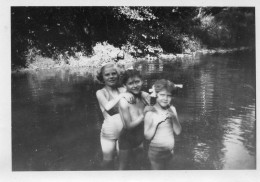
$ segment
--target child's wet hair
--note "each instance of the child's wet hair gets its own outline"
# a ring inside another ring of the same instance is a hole
[[[129,78],[138,77],[141,79],[142,79],[142,76],[140,72],[134,69],[129,69],[131,70],[127,70],[123,73],[121,82],[125,85]]]
[[[99,82],[104,83],[103,74],[103,73],[105,69],[105,68],[114,67],[116,70],[119,77],[119,71],[118,71],[113,63],[109,63],[107,64],[106,64],[100,68],[101,69],[97,72],[97,76],[96,77]]]
[[[154,89],[156,93],[157,93],[164,89],[171,93],[173,93],[176,89],[175,84],[172,82],[168,80],[164,79],[159,79],[161,80],[157,80],[154,84]]]

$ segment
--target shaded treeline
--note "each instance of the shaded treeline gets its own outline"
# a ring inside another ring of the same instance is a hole
[[[143,7],[11,7],[11,39],[12,67],[17,66],[26,66],[26,56],[34,54],[37,54],[55,59],[60,55],[74,56],[75,52],[80,52],[86,55],[90,55],[97,42],[102,42],[106,41],[116,47],[120,47],[123,45],[129,49],[129,52],[135,56],[142,56],[146,54],[154,54],[158,53],[157,47],[167,53],[188,53],[193,52],[203,47],[209,48],[220,47],[254,46],[255,42],[255,8],[251,7],[244,8],[240,7]]]

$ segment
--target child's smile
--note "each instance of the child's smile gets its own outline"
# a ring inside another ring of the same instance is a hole
[[[163,108],[168,107],[170,105],[172,98],[172,94],[166,90],[164,89],[157,93],[157,98],[156,100],[159,105]]]
[[[136,95],[139,94],[140,94],[142,87],[143,82],[142,82],[141,78],[137,77],[132,77],[134,78],[129,78],[127,81],[125,85],[127,90],[132,93]]]

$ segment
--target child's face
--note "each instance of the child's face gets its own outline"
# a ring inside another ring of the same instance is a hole
[[[169,106],[171,102],[172,98],[172,94],[168,91],[165,89],[164,89],[159,92],[157,94],[156,102],[162,107],[164,108],[165,107]]]
[[[136,95],[140,93],[142,88],[143,83],[142,79],[137,76],[131,78],[129,78],[126,83],[125,85],[128,92],[129,92]]]
[[[105,85],[111,86],[115,86],[117,84],[118,80],[118,74],[115,68],[113,67],[108,67],[104,69],[103,72],[103,78]]]

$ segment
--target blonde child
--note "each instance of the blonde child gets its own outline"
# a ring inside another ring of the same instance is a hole
[[[110,170],[114,169],[114,157],[116,149],[116,145],[121,131],[123,127],[123,124],[119,112],[118,104],[121,98],[125,98],[130,103],[134,101],[133,95],[126,92],[125,88],[119,86],[119,73],[115,65],[111,63],[109,63],[102,66],[97,76],[97,78],[100,82],[104,84],[104,87],[96,92],[96,96],[101,110],[104,118],[104,122],[103,122],[100,135],[100,139],[103,156],[102,166],[104,170]]]

